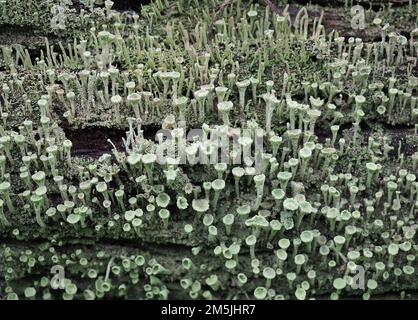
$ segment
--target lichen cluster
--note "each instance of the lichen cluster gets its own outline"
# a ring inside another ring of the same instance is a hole
[[[157,0],[142,6],[141,12],[115,10],[113,1],[83,1],[84,15],[68,15],[82,20],[68,20],[58,42],[45,39],[45,46],[31,52],[23,45],[0,45],[0,298],[5,299],[220,299],[295,299],[360,297],[366,300],[385,292],[398,292],[403,299],[409,290],[417,289],[418,141],[418,30],[415,4],[406,4],[403,17],[411,28],[401,32],[384,19],[392,15],[391,8],[367,12],[370,26],[380,39],[350,37],[336,29],[326,28],[325,14],[310,14],[310,7],[271,5],[265,1],[177,0]],[[14,10],[0,10],[0,24],[31,26],[52,37],[41,13],[48,12],[29,1],[0,2]],[[111,150],[98,156],[77,154],[77,140],[89,140],[89,136],[67,136],[82,127],[126,131],[123,141],[100,141]],[[50,269],[59,266],[66,276],[59,280]],[[182,139],[191,129],[199,129],[200,135]],[[160,157],[166,150],[179,156]],[[238,149],[225,149],[232,140]],[[204,161],[219,156],[215,164]]]

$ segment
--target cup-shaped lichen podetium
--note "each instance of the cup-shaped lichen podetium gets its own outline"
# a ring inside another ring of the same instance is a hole
[[[340,210],[339,212],[338,208],[332,207],[331,208],[327,208],[326,212],[325,212],[327,220],[329,221],[330,226],[330,230],[333,231],[335,230],[336,220],[339,215],[340,215]]]
[[[286,194],[285,193],[282,188],[274,188],[276,189],[272,189],[271,194],[274,200],[275,200],[276,206],[277,209],[280,210],[282,206],[283,199],[284,199]]]
[[[300,175],[302,179],[304,178],[309,162],[312,156],[312,150],[304,147],[305,148],[300,149],[299,152],[299,157],[301,161],[301,166]]]
[[[215,92],[217,96],[218,102],[219,103],[224,102],[225,100],[226,95],[229,89],[227,87],[219,86],[215,88]]]
[[[368,162],[367,164],[366,162],[367,174],[366,187],[369,188],[370,188],[375,175],[377,173],[378,169],[378,165],[372,162]]]
[[[223,224],[225,225],[226,233],[229,236],[231,233],[231,229],[235,218],[233,214],[229,213],[224,216],[222,220]]]
[[[296,254],[294,258],[294,262],[296,266],[296,274],[300,274],[302,267],[306,262],[307,260],[305,255],[303,254]]]
[[[241,167],[235,167],[232,169],[232,173],[234,177],[235,187],[235,193],[238,198],[240,194],[239,189],[240,191],[240,184],[239,184],[242,177],[245,173],[245,170]]]
[[[299,208],[299,203],[295,200],[297,199],[292,198],[288,198],[284,200],[283,205],[284,210],[289,213],[293,215]]]
[[[170,217],[170,211],[164,208],[159,210],[159,217],[162,219],[163,223],[165,229],[167,229],[168,225],[168,221]]]
[[[296,229],[299,229],[301,223],[304,216],[312,213],[313,209],[311,205],[308,201],[301,201],[299,204],[299,208],[297,216]]]
[[[137,93],[132,93],[128,95],[127,99],[128,103],[133,109],[136,118],[138,119],[142,118],[140,116],[140,107],[141,95]]]
[[[213,274],[205,280],[206,284],[212,288],[212,290],[217,291],[219,289],[220,283],[217,275]]]
[[[44,199],[42,196],[37,194],[33,194],[30,199],[31,202],[34,208],[36,217],[36,221],[41,228],[45,228],[45,224],[41,216],[42,210],[44,203]]]
[[[262,300],[266,298],[268,290],[264,287],[257,287],[254,291],[254,297],[259,300]]]
[[[42,117],[46,117],[48,115],[49,111],[49,104],[48,100],[44,99],[39,99],[37,103],[40,110],[41,116]]]
[[[214,209],[215,210],[216,210],[219,198],[221,192],[225,187],[225,181],[222,179],[217,179],[212,182],[212,187],[215,192],[215,193],[212,204]]]
[[[305,300],[306,298],[306,290],[303,288],[299,286],[298,286],[295,292],[295,297],[299,300]]]
[[[239,273],[237,276],[238,284],[237,282],[238,286],[238,287],[242,287],[243,286],[247,283],[248,279],[246,275],[243,273]]]
[[[283,249],[278,249],[276,252],[277,264],[280,269],[284,268],[283,267],[284,262],[287,260],[287,252]]]
[[[152,183],[153,179],[154,162],[155,163],[157,159],[157,157],[156,155],[152,153],[147,153],[149,154],[144,154],[142,157],[142,162],[144,166],[146,172],[150,183]]]
[[[92,185],[91,180],[86,180],[88,181],[84,181],[80,182],[79,187],[79,188],[84,195],[85,199],[85,202],[89,205],[91,201],[91,191]]]
[[[102,181],[101,181],[97,183],[96,187],[96,191],[102,194],[104,198],[104,199],[109,201],[109,197],[108,188],[106,182]]]
[[[0,193],[3,199],[2,199],[6,204],[10,212],[13,213],[15,212],[15,209],[10,197],[11,185],[8,181],[3,181],[5,182],[0,183]]]
[[[192,207],[198,214],[200,216],[209,210],[209,201],[206,199],[194,199],[192,202]]]
[[[114,195],[115,195],[117,202],[119,206],[122,211],[125,211],[124,198],[125,193],[123,189],[118,189],[120,190],[115,191]]]
[[[161,208],[165,208],[169,205],[170,201],[170,197],[167,193],[163,192],[161,193],[159,193],[156,198],[156,204]]]
[[[334,246],[336,253],[336,259],[338,263],[339,259],[341,252],[342,248],[346,241],[345,237],[338,235],[334,237],[333,242],[334,242]]]
[[[182,97],[175,98],[173,101],[173,105],[176,109],[177,108],[179,115],[179,120],[181,121],[185,121],[186,119],[186,108],[189,102],[189,98],[187,97],[182,96]]]
[[[245,103],[245,97],[246,91],[248,87],[251,83],[250,80],[246,79],[246,80],[236,82],[236,86],[237,86],[239,92],[239,96],[240,108],[242,112],[244,111]]]
[[[333,296],[332,294],[332,298],[337,299],[342,290],[344,290],[347,284],[345,279],[343,278],[335,278],[333,282],[333,286],[336,291],[335,291]]]
[[[275,95],[271,94],[265,94],[261,97],[264,99],[265,103],[265,110],[266,132],[269,133],[271,132],[271,128],[273,115],[277,108],[280,102],[276,97]]]
[[[249,235],[245,240],[245,241],[247,245],[250,249],[250,253],[251,259],[255,259],[255,245],[257,241],[257,239],[255,235]]]
[[[265,178],[266,178],[264,174],[258,174],[260,175],[255,175],[253,179],[255,183],[256,193],[256,199],[254,207],[255,212],[259,207],[262,201],[264,190],[264,186]]]
[[[245,221],[245,225],[248,227],[251,227],[252,231],[252,235],[253,234],[257,236],[259,235],[261,230],[263,229],[267,229],[269,227],[269,223],[265,217],[260,214],[258,214],[250,218]]]
[[[171,72],[166,71],[164,72],[159,72],[158,74],[160,79],[163,84],[163,99],[165,100],[167,97],[167,95],[169,87],[170,80],[172,79],[171,74]]]
[[[389,257],[388,261],[388,265],[392,264],[394,257],[398,254],[399,250],[399,245],[395,243],[390,243],[387,248],[387,250]]]
[[[116,123],[119,125],[121,125],[120,108],[121,105],[123,101],[122,97],[118,95],[115,95],[110,98],[110,99],[113,106],[114,113],[116,118]]]
[[[32,179],[37,185],[38,186],[44,186],[45,184],[46,175],[44,171],[39,171],[32,175]]]
[[[268,290],[271,286],[271,284],[272,280],[276,277],[276,272],[273,268],[269,267],[265,267],[262,272],[263,276],[266,280],[266,284],[265,286]]]
[[[204,120],[205,116],[205,107],[207,98],[209,94],[209,91],[202,89],[201,89],[194,92],[194,96],[198,104],[199,110],[199,120],[202,121]]]
[[[268,238],[269,241],[272,241],[278,232],[284,229],[282,223],[278,220],[274,219],[269,222],[270,228],[270,234]]]
[[[310,230],[305,230],[301,233],[300,237],[301,241],[306,245],[306,249],[308,253],[311,253],[312,251],[312,243],[314,239],[314,233]]]
[[[247,204],[245,204],[236,208],[236,212],[237,212],[239,218],[243,221],[247,220],[248,216],[251,211],[251,206]]]
[[[230,125],[229,114],[230,112],[233,108],[233,103],[230,101],[222,101],[217,104],[217,107],[223,121],[224,125],[228,126]]]
[[[272,148],[272,153],[273,157],[276,157],[277,154],[281,144],[282,144],[283,140],[283,138],[277,135],[275,135],[271,137],[269,141],[270,141]]]
[[[20,151],[22,157],[26,155],[26,140],[25,136],[18,134],[14,136],[14,141],[18,147]]]

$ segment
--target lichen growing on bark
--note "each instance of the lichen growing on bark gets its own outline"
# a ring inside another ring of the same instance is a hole
[[[401,298],[410,298],[409,291],[416,290],[418,189],[416,178],[418,165],[418,52],[417,3],[406,1],[374,2],[371,7],[364,6],[364,29],[353,28],[352,1],[317,1],[305,6],[298,1],[158,0],[133,5],[128,1],[0,1],[0,299],[243,299],[375,298],[389,292]]]

